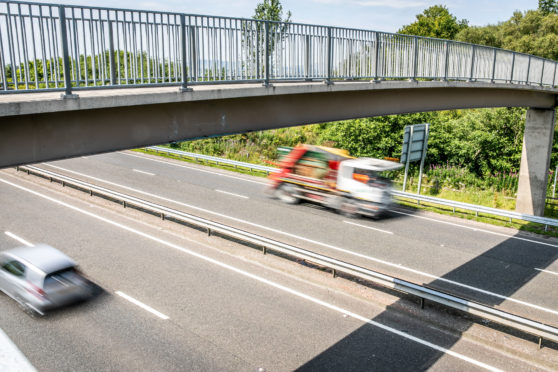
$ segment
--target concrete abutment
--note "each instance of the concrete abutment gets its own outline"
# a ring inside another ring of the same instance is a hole
[[[541,109],[531,108],[527,111],[526,118],[520,169],[517,197],[516,202],[516,211],[520,213],[543,216],[545,207],[546,194],[548,178],[548,174],[552,149],[556,115],[556,109]]]

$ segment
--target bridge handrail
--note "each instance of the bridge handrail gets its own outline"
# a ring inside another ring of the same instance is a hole
[[[548,226],[558,226],[558,220],[552,218],[537,216],[483,206],[438,198],[430,196],[422,195],[395,190],[392,193],[397,197],[415,200],[418,202],[427,202],[452,208],[472,211],[476,213],[485,213],[485,214],[536,223],[545,225],[545,229]],[[259,165],[217,157],[199,154],[158,146],[151,146],[145,148],[153,151],[172,154],[197,160],[200,159],[218,164],[222,164],[235,167],[241,167],[252,170],[256,170],[267,173],[277,172],[278,168]]]
[[[485,46],[454,41],[368,30],[296,23],[287,23],[240,18],[165,12],[0,0],[0,83],[0,93],[51,91],[64,91],[66,96],[71,96],[74,90],[119,87],[176,86],[186,89],[193,84],[262,82],[267,85],[274,81],[339,80],[362,80],[407,79],[484,81],[534,85],[555,88],[558,62],[536,56]]]

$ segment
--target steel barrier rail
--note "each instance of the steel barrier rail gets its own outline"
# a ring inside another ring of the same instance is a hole
[[[162,219],[171,218],[196,227],[206,229],[209,236],[213,232],[261,247],[264,253],[268,250],[274,251],[319,265],[332,270],[334,276],[338,273],[344,273],[354,277],[419,297],[423,300],[427,300],[483,318],[539,337],[539,347],[543,339],[558,342],[558,328],[484,305],[471,300],[449,294],[371,270],[281,242],[189,214],[131,196],[94,185],[72,178],[32,166],[25,166],[16,168],[48,179],[89,192],[90,196],[97,195],[122,202],[124,207],[133,206],[139,209],[160,215]]]
[[[480,81],[555,87],[558,62],[539,57],[496,48],[453,41],[359,29],[169,12],[124,9],[0,0],[0,92],[64,91],[67,97],[73,90],[116,87],[175,86],[185,89],[192,84],[263,82],[266,86],[273,81],[342,80],[359,80],[408,79]]]
[[[475,214],[482,213],[514,219],[537,223],[545,225],[545,230],[550,226],[558,226],[558,220],[556,219],[525,214],[477,205],[449,200],[428,196],[410,193],[394,190],[393,193],[396,197],[416,200],[418,202],[427,202],[445,206],[455,209],[461,209],[475,212]],[[253,169],[268,173],[278,172],[277,168],[270,167],[235,161],[227,159],[188,152],[157,146],[145,147],[156,152],[171,153],[180,156],[196,159],[201,159],[218,164],[222,164]]]

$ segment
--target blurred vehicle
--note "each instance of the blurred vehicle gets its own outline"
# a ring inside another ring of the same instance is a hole
[[[91,297],[94,290],[93,283],[81,275],[75,262],[63,253],[47,244],[38,244],[33,246],[16,248],[0,252],[0,290],[17,301],[27,313],[44,315],[45,311],[73,303]]]
[[[392,182],[384,176],[385,172],[401,169],[402,165],[391,161],[371,158],[356,158],[350,157],[347,151],[320,146],[300,145],[294,148],[283,147],[278,149],[280,162],[280,171],[268,176],[271,182],[270,191],[276,197],[286,203],[293,204],[297,203],[301,200],[306,200],[320,204],[338,211],[346,216],[353,217],[364,215],[376,218],[392,204]]]

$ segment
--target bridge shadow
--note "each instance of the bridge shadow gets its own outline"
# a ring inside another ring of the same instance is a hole
[[[500,304],[506,299],[459,287],[447,282],[452,281],[463,283],[507,297],[511,296],[541,272],[534,269],[544,269],[558,259],[558,248],[530,243],[515,239],[508,239],[428,284],[429,286],[472,299],[494,307]],[[370,324],[365,324],[298,368],[299,371],[366,371],[427,370],[435,365],[444,369],[453,369],[449,358],[442,359],[445,353],[404,338]],[[402,313],[397,310],[409,303],[408,296],[404,296],[370,321],[387,325],[420,338],[423,337],[420,332],[430,328],[417,322],[404,320]],[[479,320],[456,311],[454,316],[459,316],[459,330],[448,332],[435,332],[433,337],[432,332],[424,339],[446,349],[450,349],[459,342],[463,333]],[[552,320],[551,324],[558,325],[558,315],[546,314],[547,318]],[[553,293],[557,297],[554,302],[558,303],[558,297],[551,284],[549,294]],[[502,327],[494,325],[495,328],[509,332],[516,333]],[[533,350],[537,349],[536,338],[532,337],[533,341]],[[558,347],[549,341],[544,346]],[[532,303],[539,302],[533,297]]]

